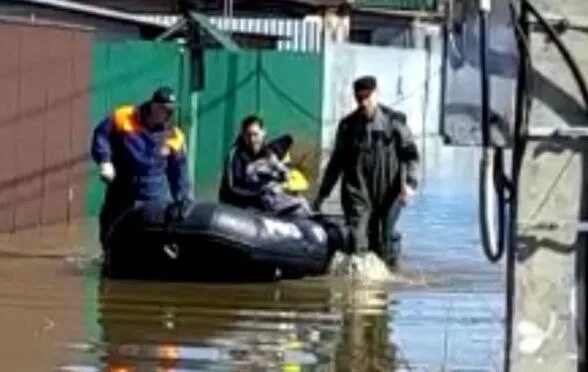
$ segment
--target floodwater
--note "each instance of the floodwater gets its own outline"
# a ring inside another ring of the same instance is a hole
[[[401,223],[404,239],[404,254],[400,274],[403,283],[358,286],[336,279],[326,277],[267,284],[237,284],[227,285],[100,280],[98,262],[92,258],[97,251],[91,221],[75,226],[54,228],[20,234],[0,241],[0,371],[9,371],[313,371],[500,371],[502,362],[503,304],[501,268],[485,262],[479,248],[476,205],[477,156],[469,149],[442,149],[430,142],[426,151],[424,187],[416,200],[405,210]]]

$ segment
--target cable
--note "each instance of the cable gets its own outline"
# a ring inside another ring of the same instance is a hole
[[[523,0],[521,8],[521,13],[518,19],[512,1],[509,7],[515,32],[519,54],[519,70],[517,75],[515,116],[513,126],[513,143],[511,171],[511,189],[509,205],[508,246],[506,253],[506,282],[505,305],[505,323],[504,362],[503,371],[509,372],[511,364],[511,353],[513,336],[515,285],[515,257],[517,244],[518,196],[518,190],[520,171],[525,150],[526,140],[523,134],[523,129],[527,130],[530,105],[528,83],[528,73],[530,69],[530,48],[528,44],[528,14]]]
[[[490,165],[490,148],[489,97],[486,36],[487,28],[487,11],[480,9],[480,50],[482,97],[482,139],[483,149],[480,172],[480,224],[483,250],[488,259],[493,263],[498,262],[506,251],[505,333],[503,371],[510,372],[510,353],[512,346],[515,282],[515,258],[517,239],[516,225],[518,209],[518,183],[521,165],[525,147],[525,140],[522,134],[522,129],[527,127],[528,113],[529,108],[527,70],[530,57],[528,42],[528,28],[526,8],[522,10],[520,20],[517,20],[514,7],[511,2],[510,9],[516,37],[519,54],[519,68],[517,80],[516,103],[513,142],[513,157],[511,167],[511,181],[504,175],[504,153],[502,148],[496,148]],[[489,194],[490,172],[493,172],[494,190],[497,196],[498,230],[498,243],[490,231],[495,231],[490,228],[492,217],[489,212]],[[505,195],[507,188],[509,193],[508,202]]]
[[[502,164],[496,161],[502,159],[501,149],[494,150],[489,148],[484,148],[480,162],[479,187],[479,192],[480,196],[479,205],[480,232],[483,252],[490,262],[495,263],[499,261],[504,254],[504,228],[505,224],[504,217],[504,205],[498,204],[498,217],[499,223],[498,234],[493,234],[496,230],[491,206],[494,206],[496,202],[501,203],[505,203],[504,190],[504,185],[493,184],[493,178],[491,174],[497,168],[502,168]],[[496,189],[497,201],[493,197],[494,193],[488,191]],[[496,237],[498,235],[498,243]]]
[[[489,102],[490,88],[488,82],[487,47],[487,30],[488,10],[482,8],[480,4],[479,19],[479,33],[480,49],[481,93],[481,124],[482,144],[483,148],[488,148],[490,143],[490,133],[489,129],[490,119],[490,111]]]
[[[550,38],[554,43],[570,69],[579,88],[586,108],[588,111],[588,86],[576,61],[567,48],[558,34],[533,5],[527,0],[523,0],[523,5],[527,11],[531,13],[540,23]]]
[[[499,148],[492,150],[490,140],[490,91],[487,56],[487,30],[488,14],[490,10],[490,1],[481,1],[479,13],[480,60],[481,98],[481,119],[482,153],[480,161],[479,186],[479,206],[480,232],[483,252],[490,262],[495,263],[499,261],[504,254],[505,248],[505,229],[506,225],[505,216],[505,178],[503,174],[504,163],[503,149]],[[490,189],[494,190],[497,196],[498,218],[498,242],[496,238],[492,210],[491,206],[495,205]]]

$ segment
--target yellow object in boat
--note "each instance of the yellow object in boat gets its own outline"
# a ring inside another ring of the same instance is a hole
[[[283,164],[290,165],[292,161],[291,158],[290,152],[288,150],[281,161]]]
[[[282,184],[284,191],[294,193],[298,193],[308,191],[310,186],[308,181],[306,177],[300,170],[295,168],[291,168],[288,173],[287,180]],[[285,166],[292,167],[292,161],[290,151],[287,151],[281,161]]]
[[[297,169],[291,169],[288,173],[287,180],[283,185],[283,189],[287,192],[303,192],[309,190],[309,182],[301,171]]]

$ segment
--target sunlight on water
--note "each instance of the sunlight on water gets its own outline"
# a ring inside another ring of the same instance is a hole
[[[199,284],[101,280],[96,252],[95,234],[87,224],[60,230],[30,233],[16,238],[0,240],[0,355],[4,369],[14,371],[56,370],[73,372],[106,371],[429,371],[497,371],[502,357],[502,288],[501,267],[488,265],[480,254],[477,229],[475,187],[476,154],[468,149],[441,149],[433,142],[427,150],[426,177],[420,194],[404,212],[400,224],[403,235],[403,256],[398,273],[385,272],[372,257],[356,264],[365,275],[386,280],[347,280],[342,269],[327,277],[265,284]]]

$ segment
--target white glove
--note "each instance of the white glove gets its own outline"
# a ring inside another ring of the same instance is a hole
[[[106,182],[111,182],[114,180],[115,176],[115,169],[112,163],[110,162],[104,162],[99,165],[99,173],[101,178]]]

